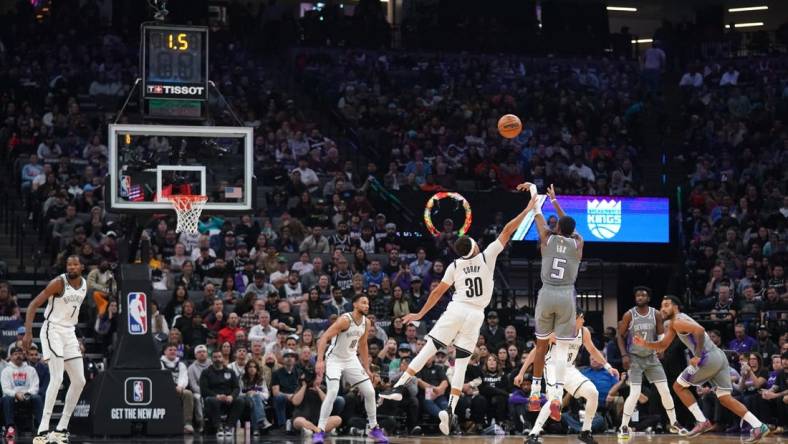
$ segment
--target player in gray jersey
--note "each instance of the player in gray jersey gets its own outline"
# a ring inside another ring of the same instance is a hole
[[[574,219],[566,215],[558,203],[553,187],[551,184],[546,191],[559,217],[556,233],[550,232],[539,205],[535,207],[535,219],[540,240],[540,249],[542,257],[541,277],[543,285],[539,291],[535,310],[537,342],[535,356],[532,390],[529,402],[529,411],[540,411],[540,396],[544,365],[544,358],[548,348],[548,336],[555,334],[556,342],[552,354],[556,357],[555,374],[555,389],[552,393],[550,404],[551,419],[560,420],[561,400],[565,380],[569,342],[575,339],[575,283],[583,250],[583,239],[575,230],[576,223]],[[536,185],[525,183],[530,188],[536,193]]]
[[[657,341],[664,333],[663,321],[661,313],[649,305],[651,293],[650,289],[646,287],[635,287],[635,294],[636,306],[626,312],[618,326],[618,345],[622,355],[624,367],[629,371],[628,375],[630,383],[630,392],[624,404],[622,422],[617,436],[622,439],[628,439],[630,435],[629,423],[636,407],[641,392],[643,375],[657,388],[663,405],[669,418],[669,431],[683,435],[689,433],[677,422],[673,399],[670,393],[666,375],[655,351],[632,343],[632,340],[636,335],[648,341]]]
[[[653,350],[661,351],[667,348],[677,336],[691,352],[693,356],[690,360],[690,364],[682,373],[673,384],[674,390],[681,400],[694,416],[697,421],[696,425],[689,433],[688,437],[694,437],[711,429],[712,425],[706,418],[697,403],[693,394],[688,388],[692,386],[701,386],[707,383],[712,385],[720,404],[734,413],[752,426],[751,437],[745,441],[751,443],[758,442],[770,433],[770,429],[756,417],[740,402],[731,396],[732,388],[729,365],[725,354],[710,340],[703,327],[687,315],[681,312],[681,302],[675,296],[665,296],[661,305],[661,313],[667,323],[664,337],[659,342],[647,341],[637,334],[633,340],[633,344]]]

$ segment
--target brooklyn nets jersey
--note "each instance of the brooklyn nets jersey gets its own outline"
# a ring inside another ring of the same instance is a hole
[[[87,284],[85,279],[80,277],[81,283],[80,288],[74,288],[70,285],[66,274],[63,274],[58,277],[63,281],[64,289],[60,297],[50,296],[48,300],[48,304],[45,311],[45,318],[48,322],[61,327],[75,327],[78,321],[79,309],[86,296]]]
[[[641,346],[636,345],[632,342],[635,335],[640,336],[648,342],[653,342],[657,340],[656,310],[650,306],[648,312],[645,316],[638,314],[637,307],[633,307],[630,311],[632,318],[629,326],[628,339],[628,348],[630,353],[643,357],[647,357],[656,353],[655,351]]]
[[[330,346],[326,354],[326,359],[347,360],[355,359],[357,356],[358,343],[366,330],[366,317],[364,316],[358,325],[353,318],[351,313],[346,313],[342,315],[348,318],[350,322],[350,327],[346,330],[341,332],[333,338]]]
[[[569,346],[567,363],[569,366],[573,366],[576,359],[583,344],[583,334],[584,328],[581,328],[576,335],[572,340],[568,342]],[[555,344],[551,344],[545,356],[545,365],[549,364],[551,360],[552,354]]]
[[[578,245],[575,239],[558,235],[550,235],[542,252],[541,278],[543,285],[550,286],[574,286],[577,277],[580,261],[578,257]]]
[[[483,309],[491,302],[494,286],[494,271],[498,255],[503,251],[504,246],[497,239],[488,245],[484,251],[469,259],[457,259],[448,266],[441,282],[454,286],[453,301],[469,303]]]

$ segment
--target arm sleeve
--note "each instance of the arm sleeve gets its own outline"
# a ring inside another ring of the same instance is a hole
[[[444,274],[441,280],[441,282],[445,283],[449,285],[453,285],[454,283],[454,278],[456,267],[454,262],[452,262],[445,270]]]
[[[486,259],[491,260],[495,259],[504,249],[504,245],[497,239],[496,239],[488,245],[485,249],[483,253]]]

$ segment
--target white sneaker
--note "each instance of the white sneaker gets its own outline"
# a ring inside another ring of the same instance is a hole
[[[69,431],[51,431],[49,438],[49,444],[69,444]]]
[[[32,441],[33,444],[48,444],[50,441],[51,436],[51,432],[42,432],[34,437]]]
[[[450,432],[451,426],[451,416],[447,410],[443,410],[439,412],[439,420],[440,418],[439,428],[442,434],[448,436]]]

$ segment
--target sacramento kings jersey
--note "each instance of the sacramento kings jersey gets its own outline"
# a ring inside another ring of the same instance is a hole
[[[633,307],[630,311],[632,318],[629,327],[628,340],[627,347],[630,353],[642,357],[647,357],[656,353],[655,351],[641,346],[635,345],[632,340],[636,334],[649,342],[655,342],[657,339],[656,316],[656,309],[649,307],[649,312],[645,316],[638,314],[637,307]]]
[[[583,328],[581,328],[576,335],[569,343],[568,357],[567,364],[573,366],[576,359],[583,344]],[[545,366],[549,363],[551,359],[553,348],[556,346],[553,343],[548,350],[545,356]]]
[[[52,324],[63,327],[75,327],[78,321],[79,309],[86,296],[87,286],[86,280],[80,277],[81,283],[80,288],[72,288],[65,273],[58,277],[63,281],[64,287],[62,294],[58,297],[50,296],[48,300],[48,304],[45,311],[45,319]]]
[[[550,235],[545,246],[542,250],[542,257],[541,278],[543,285],[554,286],[573,286],[576,280],[580,261],[578,258],[578,245],[575,239],[558,235]]]
[[[358,344],[361,338],[364,334],[366,330],[366,316],[362,317],[361,323],[357,324],[353,318],[351,313],[346,313],[342,315],[349,319],[350,325],[347,330],[341,332],[333,338],[330,346],[326,354],[326,358],[341,360],[349,360],[357,357]]]
[[[681,333],[676,331],[678,337],[690,351],[695,356],[695,337],[690,333]],[[704,344],[703,351],[708,353],[718,349],[712,341],[706,332],[704,330]],[[693,323],[697,323],[691,317],[683,313],[678,313],[675,318]]]
[[[504,246],[497,239],[488,245],[484,251],[469,259],[457,259],[448,266],[442,279],[443,283],[454,286],[453,301],[469,303],[483,309],[491,302],[494,286],[494,271],[498,255],[502,252]]]

